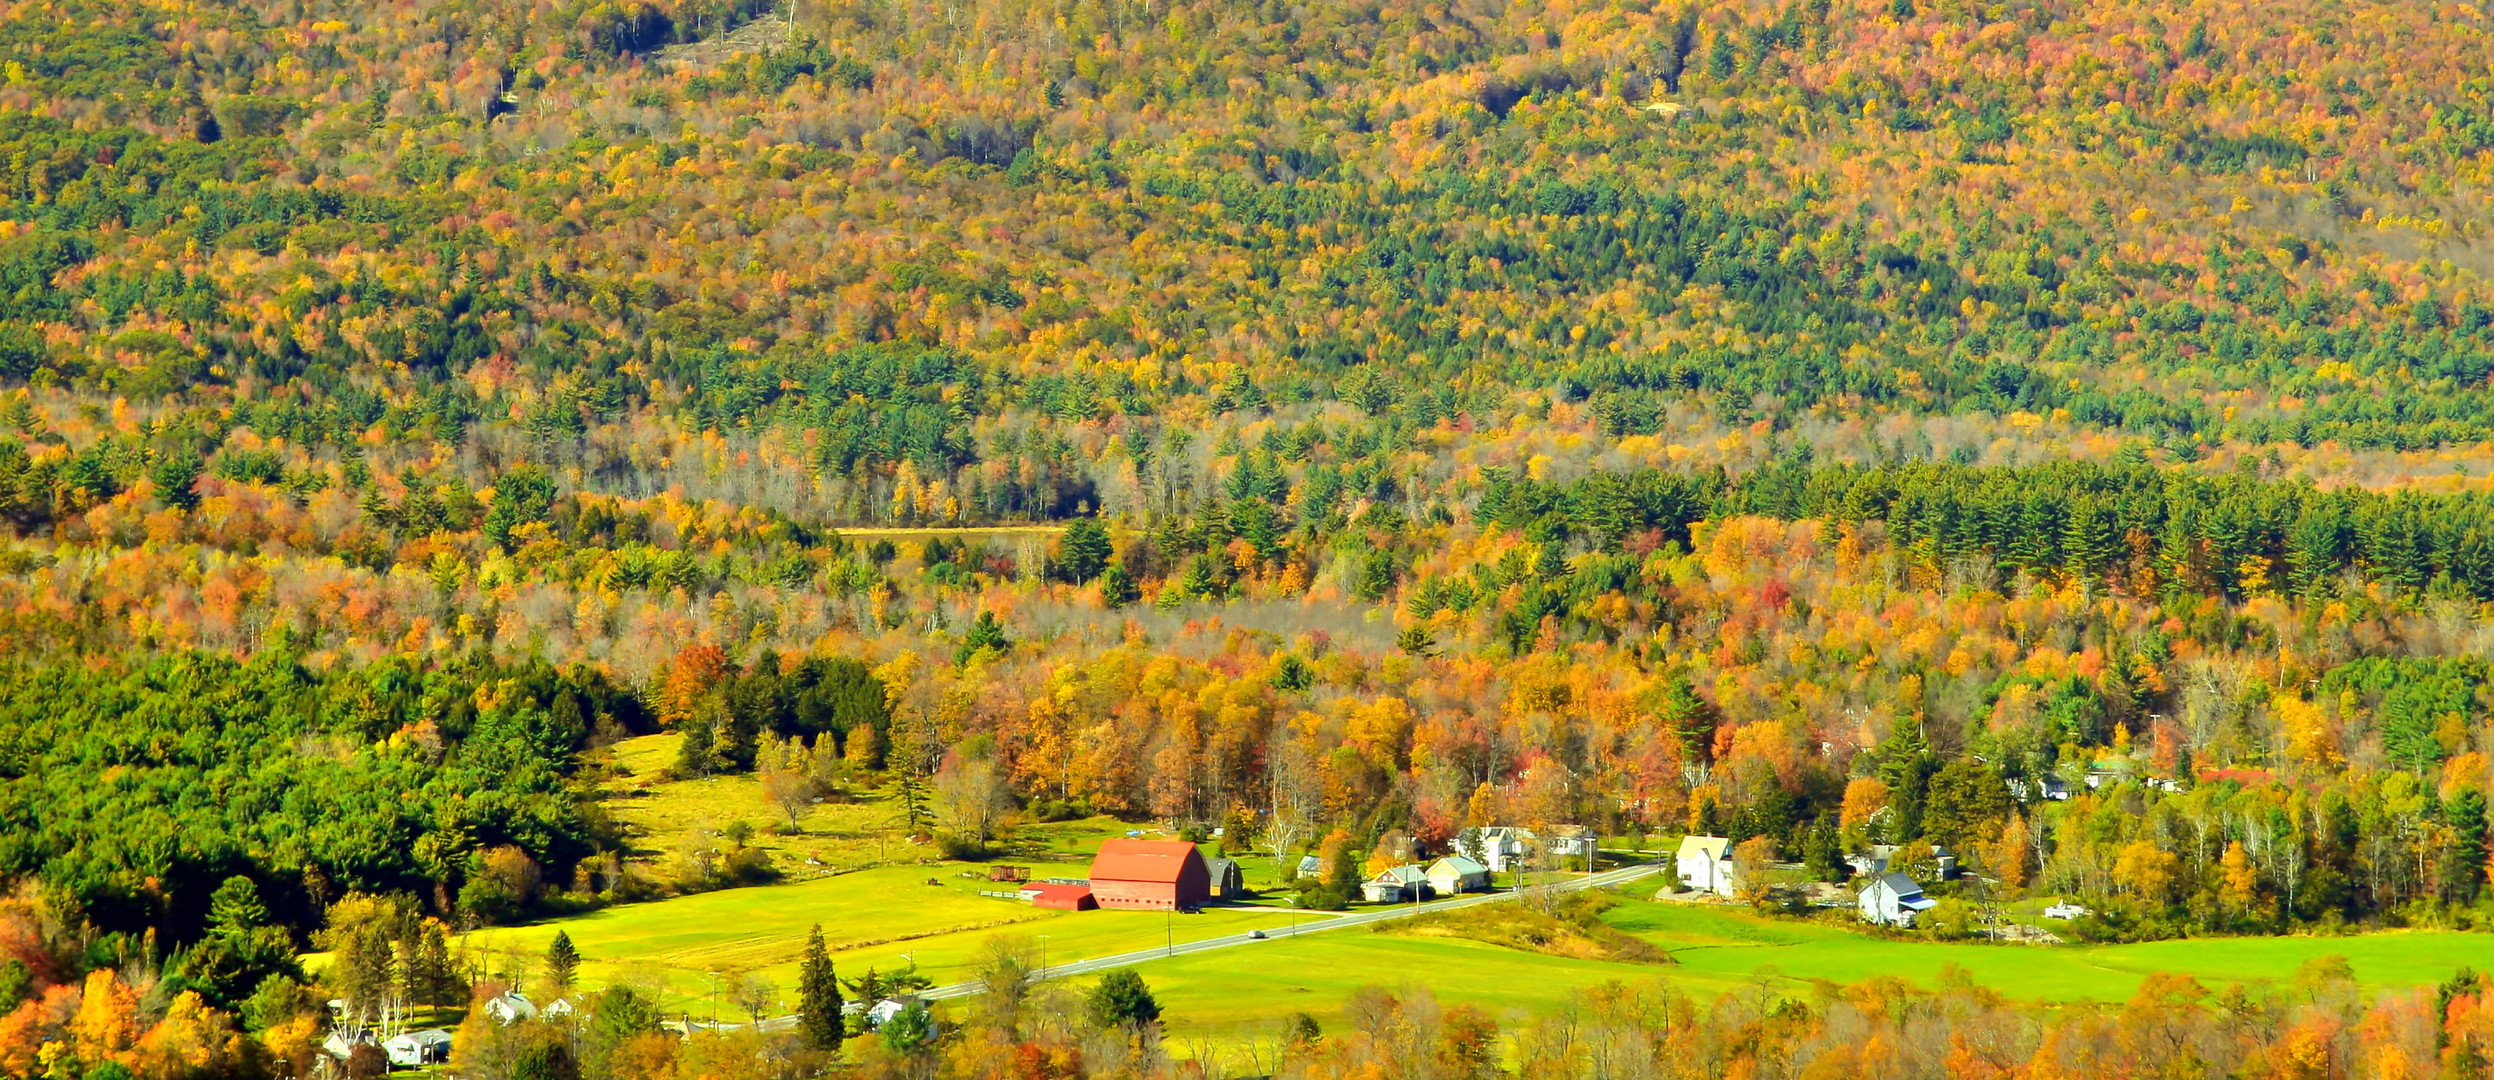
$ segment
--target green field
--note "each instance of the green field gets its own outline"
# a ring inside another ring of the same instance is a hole
[[[1537,955],[1459,939],[1408,937],[1357,929],[1144,962],[1141,967],[1165,1003],[1173,1036],[1229,1046],[1268,1023],[1304,1010],[1332,1026],[1348,993],[1362,986],[1427,984],[1444,1000],[1477,1004],[1509,1019],[1553,1007],[1582,986],[1662,979],[1698,997],[1761,984],[1805,995],[1815,982],[1852,983],[1888,975],[1932,987],[1951,966],[2012,998],[2049,1002],[2126,999],[2152,971],[2186,972],[2211,985],[2282,980],[2314,957],[2343,954],[2366,986],[2392,988],[2438,982],[2471,958],[2494,954],[2494,936],[2439,932],[2391,932],[2338,937],[2205,939],[2111,946],[1949,944],[1881,939],[1843,923],[1772,919],[1723,905],[1646,899],[1651,882],[1628,890],[1603,918],[1666,949],[1676,963],[1660,966]],[[798,831],[755,834],[788,882],[614,907],[566,919],[472,933],[463,942],[473,959],[495,974],[528,974],[559,927],[584,954],[588,981],[622,980],[668,989],[668,1007],[702,1014],[712,1008],[711,988],[751,972],[790,992],[805,933],[819,922],[843,976],[915,965],[939,984],[965,980],[986,940],[1002,933],[1028,936],[1053,963],[1292,923],[1292,913],[1273,907],[1215,909],[1192,917],[1129,912],[1055,912],[978,894],[1016,888],[986,881],[987,866],[946,861],[903,837],[896,799],[871,789],[808,810]],[[665,873],[668,852],[689,829],[769,821],[774,813],[752,777],[668,781],[676,735],[630,740],[613,748],[615,807],[653,873]],[[1098,819],[1020,826],[1000,863],[1027,867],[1035,878],[1084,876],[1099,840],[1128,830],[1122,822]],[[1271,861],[1245,857],[1251,887],[1271,886]],[[734,1012],[722,993],[716,1007],[723,1017]]]
[[[671,989],[670,1009],[707,1009],[711,977],[755,972],[784,988],[794,987],[796,967],[807,931],[819,922],[843,977],[854,977],[869,967],[888,972],[912,963],[939,984],[970,978],[970,961],[988,938],[1000,934],[1028,935],[1054,961],[1119,953],[1292,922],[1290,912],[1264,908],[1225,908],[1194,915],[1101,911],[1075,913],[1037,909],[1017,900],[980,897],[980,890],[1011,891],[1015,885],[988,883],[981,871],[954,864],[879,868],[776,886],[733,889],[603,909],[580,916],[519,927],[488,929],[466,935],[461,944],[492,973],[524,975],[541,966],[539,959],[558,928],[569,934],[584,957],[583,976],[592,983],[621,978]],[[1082,876],[1088,865],[1080,862],[1028,862],[1035,876]]]
[[[2360,983],[2373,988],[2401,988],[2443,981],[2455,967],[2494,948],[2494,936],[2453,932],[2387,932],[2352,936],[2206,939],[2109,946],[2037,946],[1935,943],[1881,939],[1838,924],[1767,918],[1725,906],[1630,898],[1604,913],[1611,924],[1666,947],[1676,962],[1667,966],[1551,957],[1457,939],[1408,937],[1357,929],[1144,962],[1139,965],[1165,1004],[1172,1035],[1227,1045],[1297,1011],[1337,1024],[1345,997],[1358,987],[1427,985],[1444,1001],[1476,1004],[1508,1020],[1549,1009],[1583,986],[1662,979],[1699,998],[1759,984],[1802,995],[1816,982],[1851,983],[1891,975],[1930,987],[1952,966],[2012,998],[2049,1002],[2126,999],[2152,971],[2184,972],[2214,986],[2284,980],[2311,958],[2347,956]],[[558,927],[569,932],[588,960],[583,970],[591,982],[620,977],[672,988],[672,1009],[708,1010],[711,973],[757,972],[787,991],[806,929],[821,922],[843,976],[915,964],[939,984],[968,979],[971,960],[987,939],[998,934],[1029,935],[1054,963],[1288,923],[1292,915],[1272,909],[1217,909],[1195,917],[1126,912],[1052,912],[976,895],[989,884],[948,867],[887,867],[782,886],[725,891],[610,909],[562,921],[470,934],[468,946],[493,963],[528,967]],[[1038,874],[1080,874],[1080,863],[1036,866]]]
[[[2106,946],[1949,944],[1882,939],[1836,925],[1760,917],[1728,907],[1631,899],[1605,913],[1606,921],[1668,948],[1676,964],[1660,966],[1548,957],[1458,940],[1406,937],[1361,930],[1152,961],[1139,966],[1167,1006],[1173,1035],[1237,1036],[1304,1010],[1330,1029],[1340,1022],[1344,996],[1357,987],[1427,985],[1442,1002],[1474,1004],[1510,1021],[1548,1010],[1579,989],[1607,982],[1640,983],[1660,979],[1699,999],[1764,983],[1787,994],[1806,995],[1818,980],[1842,984],[1895,975],[1930,989],[1952,965],[2011,998],[2047,1002],[2126,1000],[2147,974],[2162,971],[2190,974],[2211,987],[2284,981],[2308,960],[2333,954],[2347,957],[2359,983],[2373,989],[2401,989],[2444,981],[2464,962],[2482,966],[2494,949],[2494,935],[2447,932],[2387,932],[2349,936],[2203,939]]]

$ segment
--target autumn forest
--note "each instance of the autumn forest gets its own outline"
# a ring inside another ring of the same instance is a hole
[[[1869,0],[249,0],[0,0],[0,879],[0,1077],[313,1076],[322,1010],[362,947],[423,992],[467,1000],[445,933],[767,880],[732,860],[687,880],[638,865],[597,789],[617,740],[680,732],[679,776],[754,775],[893,794],[910,834],[971,858],[1022,824],[1102,816],[1183,831],[1265,864],[1459,846],[1491,824],[1646,840],[1717,834],[1808,882],[1846,883],[1849,855],[1942,848],[1968,871],[1913,937],[1972,941],[2000,901],[2066,897],[2075,942],[2494,928],[2487,804],[2494,768],[2494,16],[2469,3]],[[2165,981],[2122,1010],[2038,1013],[1973,985],[1833,988],[1815,1004],[1611,995],[1525,1030],[1407,993],[1356,1005],[1368,1027],[1299,1043],[1285,1076],[2489,1076],[2494,998],[2476,977],[2376,998],[2326,968],[2260,1001]],[[769,1075],[1186,1076],[1187,1063],[1039,1035],[1007,1010],[916,1056],[770,1057]],[[566,1049],[468,1076],[763,1076],[652,1035],[655,1018],[620,998]],[[1760,889],[1742,902],[1804,919],[1798,892]]]

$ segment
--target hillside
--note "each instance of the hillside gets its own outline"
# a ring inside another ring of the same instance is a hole
[[[918,865],[953,865],[945,964],[1012,964],[969,865],[999,855],[1080,866],[1073,837],[1162,828],[1270,867],[1381,869],[1504,826],[1590,829],[1618,851],[1687,832],[1731,840],[1755,905],[1786,920],[1883,850],[1941,901],[1882,947],[1972,949],[1999,905],[2081,904],[2060,937],[2222,971],[2235,937],[2494,928],[2486,799],[2494,793],[2494,185],[2494,16],[2472,3],[1693,2],[1254,0],[253,0],[0,0],[0,880],[0,1076],[305,1075],[331,1025],[459,1009],[500,986],[602,994],[607,1028],[462,1033],[462,1073],[595,1076],[726,1075],[742,1041],[650,1042],[699,960],[636,984],[627,957],[453,955],[456,941],[539,941],[577,924],[662,957],[681,928],[771,910],[731,951],[800,971],[793,896],[833,896],[852,871],[902,905]],[[2310,984],[2265,1005],[2355,1059],[2405,1038],[2400,1076],[2481,1068],[2480,982],[2357,979],[2303,951]],[[857,1060],[895,1075],[1154,1075],[1161,1044],[1072,1006],[1044,1025],[1002,1000],[944,1042]],[[1606,972],[1626,940],[1587,923],[1549,952],[1500,959]],[[1352,1069],[1367,1051],[1292,1030],[1260,1071]],[[831,1040],[820,1030],[746,1048],[803,1074]],[[1369,942],[1376,954],[1457,956],[1502,946],[1460,937]],[[1274,881],[1265,902],[1331,903],[1347,885]],[[1366,998],[1240,1016],[1387,1016]],[[843,925],[831,950],[903,949],[900,934]],[[1432,1057],[1453,1076],[1537,1055]],[[2201,996],[2143,980],[2198,1023]],[[1473,938],[1557,940],[1538,922]]]

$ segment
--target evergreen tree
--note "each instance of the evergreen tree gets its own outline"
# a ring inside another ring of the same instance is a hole
[[[711,720],[705,717],[696,717],[683,724],[684,733],[680,743],[676,771],[683,776],[708,776],[717,766],[716,737]]]
[[[182,509],[189,509],[198,506],[199,498],[193,489],[203,470],[203,463],[197,451],[186,447],[159,457],[149,470],[149,479],[155,487],[158,498],[167,506]]]
[[[522,466],[502,475],[495,485],[493,503],[483,523],[483,532],[494,544],[506,550],[512,549],[512,532],[527,524],[545,521],[551,512],[555,494],[553,480],[543,469],[533,466]]]
[[[250,878],[238,875],[226,878],[210,898],[209,925],[212,933],[227,937],[240,937],[268,923],[268,913],[260,898],[256,884]]]
[[[1074,584],[1086,583],[1099,576],[1108,565],[1113,552],[1113,546],[1105,528],[1095,518],[1082,518],[1070,523],[1060,542],[1059,576]]]
[[[810,1048],[836,1053],[844,1037],[842,993],[818,923],[810,933],[800,967],[798,1025],[799,1035]]]
[[[548,980],[560,991],[568,992],[574,984],[581,957],[566,931],[559,930],[547,949]]]
[[[1010,649],[1011,643],[992,610],[981,610],[972,626],[955,652],[955,663],[966,664],[974,657],[983,652],[999,656]]]
[[[2464,789],[2446,803],[2445,815],[2449,836],[2444,863],[2446,888],[2452,899],[2462,903],[2474,902],[2486,880],[2488,820],[2485,796],[2476,789]]]
[[[1890,805],[1894,816],[1889,834],[1900,842],[1922,835],[1922,818],[1926,792],[1931,778],[1940,768],[1938,759],[1922,736],[1918,718],[1905,717],[1898,720],[1891,734],[1876,750],[1881,778],[1890,789]]]
[[[409,966],[411,977],[410,996],[419,1003],[437,1006],[448,1006],[465,999],[466,990],[448,951],[444,928],[437,922],[428,921],[422,939]]]
[[[1123,566],[1110,565],[1101,576],[1103,603],[1112,609],[1134,603],[1141,598],[1141,589],[1133,577]]]
[[[1395,567],[1391,552],[1383,549],[1376,549],[1368,553],[1363,562],[1361,572],[1355,586],[1355,594],[1358,599],[1372,602],[1382,599],[1393,589],[1395,578]]]
[[[1106,974],[1090,992],[1086,1002],[1093,1022],[1104,1028],[1156,1023],[1161,1014],[1161,1007],[1138,973],[1129,968],[1118,968]]]
[[[1809,834],[1805,850],[1805,865],[1812,875],[1820,880],[1832,883],[1842,883],[1850,872],[1844,860],[1842,846],[1836,825],[1830,816],[1823,815]]]
[[[934,1034],[931,1014],[923,1003],[912,1003],[881,1025],[880,1033],[887,1049],[897,1054],[912,1054],[925,1047],[932,1039]]]

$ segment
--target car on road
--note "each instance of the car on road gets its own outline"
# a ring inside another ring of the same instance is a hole
[[[1252,940],[1265,940],[1267,936],[1264,931],[1257,929],[1251,929],[1248,933],[1248,938]]]

